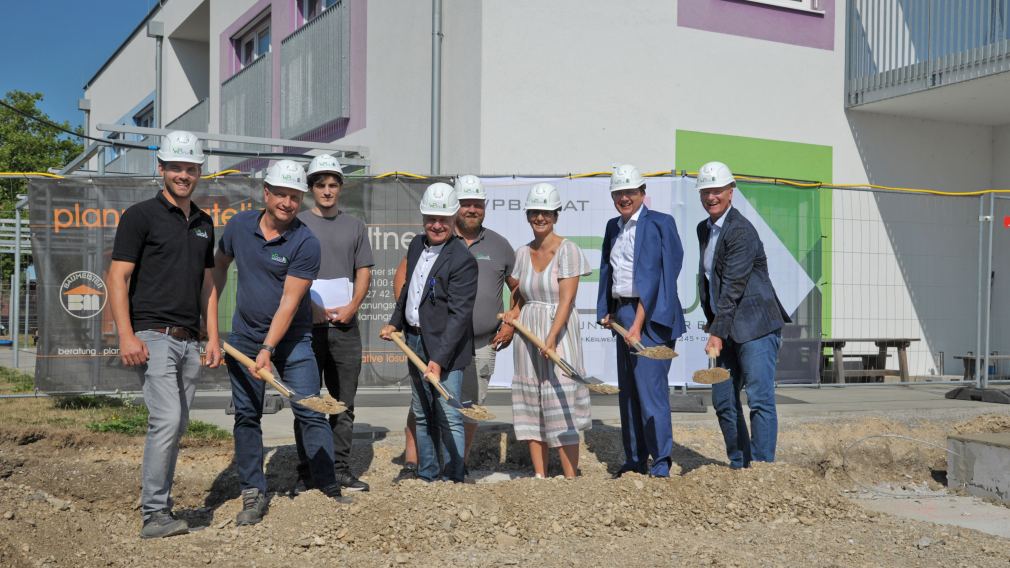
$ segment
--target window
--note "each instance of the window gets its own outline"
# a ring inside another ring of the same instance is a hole
[[[801,11],[822,14],[825,12],[821,7],[821,0],[747,0],[749,2],[768,5]]]
[[[271,32],[269,15],[249,26],[242,32],[236,35],[234,39],[241,67],[246,67],[260,57],[271,51]]]
[[[154,114],[153,103],[147,106],[133,117],[134,124],[139,127],[150,128],[154,126]]]
[[[307,22],[320,15],[322,12],[336,4],[337,4],[338,0],[300,0],[299,5],[303,20]]]

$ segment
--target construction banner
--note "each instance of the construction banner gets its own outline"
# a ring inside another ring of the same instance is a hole
[[[101,177],[30,181],[29,191],[33,257],[37,269],[40,324],[36,374],[36,387],[47,392],[140,390],[138,370],[124,367],[118,356],[118,339],[107,299],[106,281],[116,227],[123,211],[132,204],[152,197],[161,189],[161,179]],[[349,178],[340,196],[340,209],[365,221],[375,260],[371,286],[358,315],[363,348],[361,387],[407,385],[407,361],[395,346],[378,338],[378,330],[387,322],[394,306],[393,277],[411,239],[422,230],[418,205],[424,189],[435,180],[401,178]],[[533,238],[522,207],[531,185],[545,180],[557,185],[564,204],[555,230],[581,247],[595,271],[581,280],[576,300],[584,345],[585,367],[589,373],[615,385],[617,378],[613,335],[594,321],[602,236],[608,219],[616,215],[605,178],[557,179],[511,178],[483,178],[489,195],[485,226],[505,236],[515,249]],[[678,285],[689,332],[678,341],[669,379],[671,385],[687,384],[693,371],[705,367],[703,314],[697,299],[696,282],[698,259],[695,225],[705,217],[690,178],[667,177],[648,179],[646,205],[655,210],[671,213],[676,218],[685,253]],[[262,180],[226,177],[200,181],[193,200],[212,216],[218,236],[236,212],[262,208]],[[786,309],[792,312],[812,290],[814,284],[741,194],[733,202],[757,227],[769,256],[773,281]],[[233,264],[221,302],[218,321],[223,335],[229,331],[234,310],[236,273]],[[492,386],[510,386],[513,372],[512,348],[499,352]],[[229,381],[224,367],[202,373],[199,389],[228,389]],[[302,207],[311,207],[311,197]]]

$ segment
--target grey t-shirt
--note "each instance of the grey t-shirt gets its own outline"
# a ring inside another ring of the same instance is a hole
[[[366,225],[359,219],[342,212],[333,217],[322,217],[309,210],[298,213],[298,218],[309,228],[319,241],[321,246],[320,268],[316,278],[323,279],[348,278],[353,284],[357,268],[370,267],[374,265],[372,250],[367,237]]]
[[[476,347],[480,347],[491,339],[498,326],[497,314],[503,310],[503,288],[506,277],[511,274],[515,259],[515,252],[507,240],[496,232],[485,228],[469,248],[478,265],[478,290],[473,312],[473,326]]]

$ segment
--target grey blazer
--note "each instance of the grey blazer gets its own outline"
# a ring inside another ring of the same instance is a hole
[[[715,298],[716,314],[712,313],[709,298],[709,284],[704,271],[704,252],[710,235],[707,220],[700,222],[697,227],[697,233],[702,253],[699,260],[699,297],[708,322],[708,330],[711,335],[741,343],[755,339],[782,328],[784,324],[791,321],[777,297],[769,277],[766,255],[756,229],[737,209],[731,207],[723,224],[713,259],[713,294]]]

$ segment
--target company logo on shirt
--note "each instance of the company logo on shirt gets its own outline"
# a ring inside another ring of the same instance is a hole
[[[277,253],[272,253],[271,256],[271,260],[283,264],[288,264],[288,258],[284,256]]]
[[[207,231],[201,228],[196,228],[192,231],[195,236],[206,239],[210,238],[207,232]]]
[[[479,261],[484,260],[484,261],[488,261],[492,260],[490,256],[488,254],[484,253],[478,253],[475,255],[475,259]]]
[[[66,276],[60,288],[60,300],[63,307],[71,316],[81,319],[91,318],[99,314],[104,307],[107,295],[105,282],[97,275],[88,271],[78,271]]]

